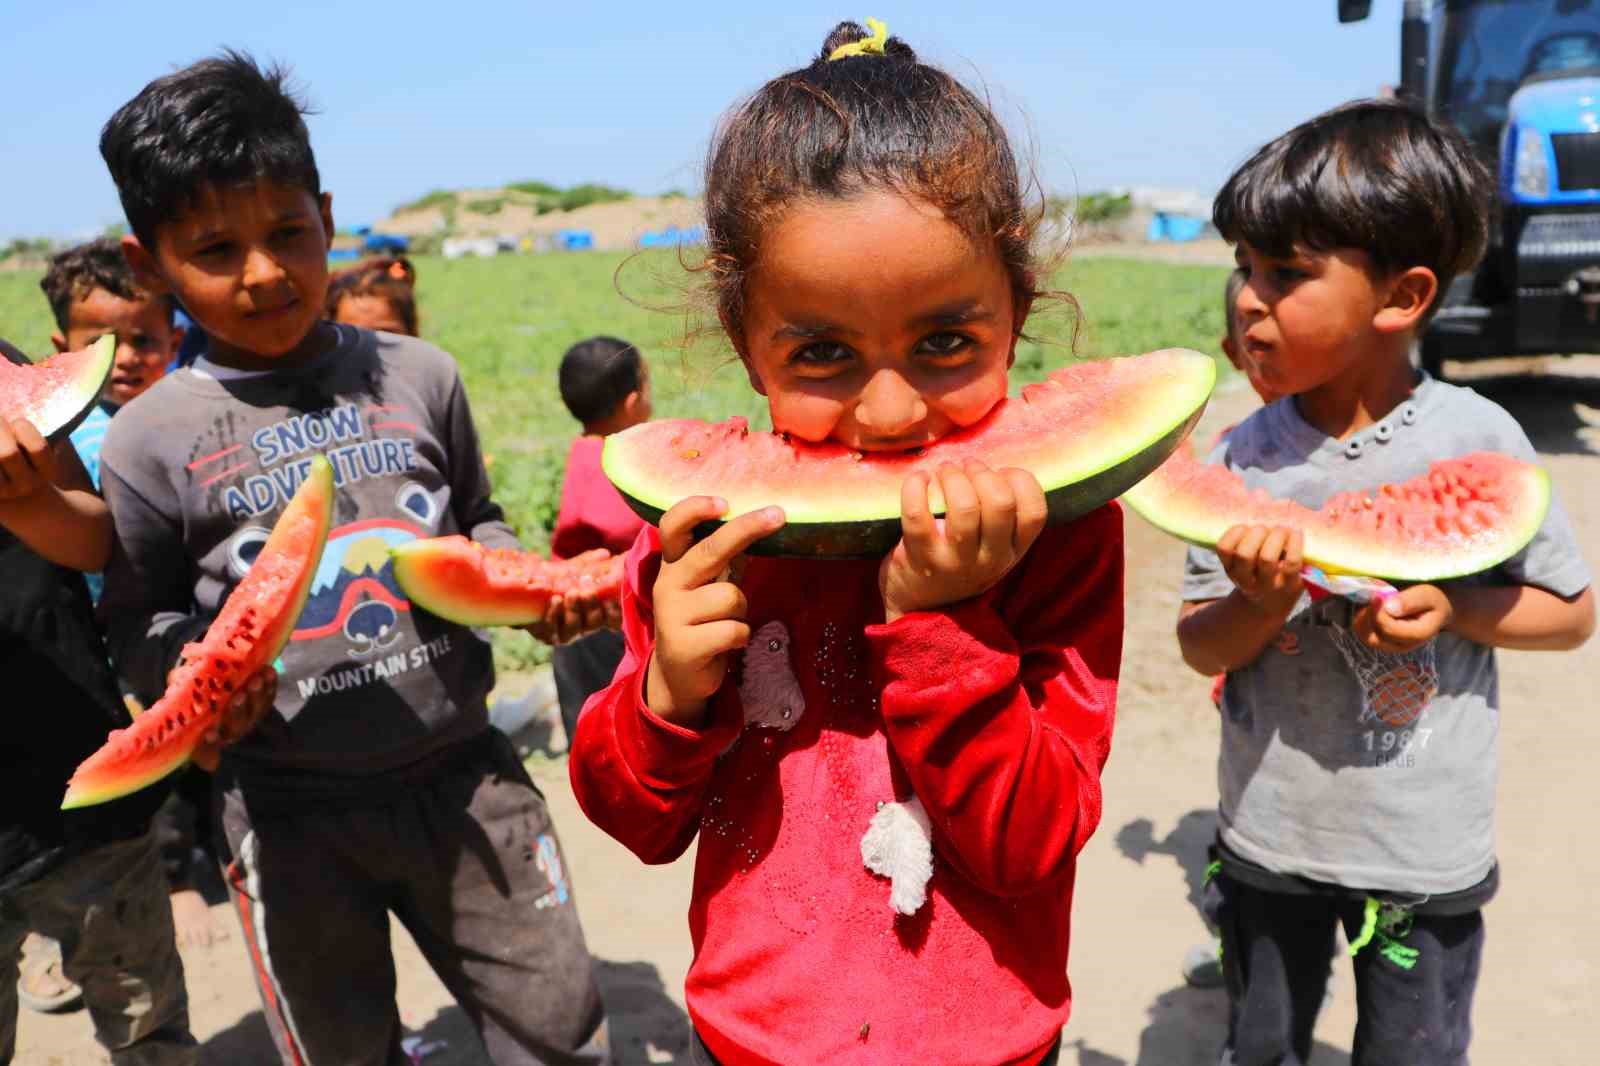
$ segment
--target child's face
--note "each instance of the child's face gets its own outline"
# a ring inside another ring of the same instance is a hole
[[[1241,241],[1236,250],[1237,261],[1247,277],[1235,303],[1238,324],[1237,349],[1238,363],[1260,395],[1299,395],[1325,385],[1360,365],[1372,349],[1379,332],[1374,321],[1388,303],[1388,286],[1375,275],[1369,255],[1356,249],[1337,249],[1324,252],[1298,251],[1289,258],[1268,257]]]
[[[172,292],[209,336],[211,356],[272,359],[295,354],[322,316],[328,278],[327,255],[332,232],[331,197],[325,193],[318,199],[302,188],[262,180],[235,187],[203,186],[187,211],[157,229],[155,247],[148,250],[130,237],[123,244],[142,283],[158,292]]]
[[[903,450],[922,446],[981,419],[1006,395],[1007,374],[1024,311],[1016,308],[1010,278],[993,245],[979,246],[932,206],[891,193],[869,192],[844,200],[808,201],[793,207],[770,228],[745,287],[745,313],[734,334],[754,387],[768,398],[774,429],[811,442],[831,440],[858,450]]]
[[[181,343],[183,330],[172,325],[170,310],[162,298],[145,296],[129,301],[97,287],[69,305],[65,331],[52,334],[52,342],[59,351],[81,350],[103,334],[114,334],[117,346],[113,367],[102,393],[102,400],[121,406],[141,394],[162,377]]]
[[[345,296],[339,300],[336,310],[335,321],[370,330],[404,335],[409,333],[408,327],[388,299],[377,295],[364,294]]]

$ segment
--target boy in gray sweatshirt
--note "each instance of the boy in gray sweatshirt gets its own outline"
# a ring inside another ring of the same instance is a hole
[[[102,603],[114,658],[125,679],[146,698],[158,694],[184,643],[199,636],[248,567],[317,453],[336,467],[336,516],[310,597],[281,660],[277,702],[252,734],[225,753],[215,779],[225,864],[273,1038],[285,1063],[403,1064],[387,916],[396,914],[480,1031],[492,1060],[502,1065],[606,1062],[605,1021],[563,859],[544,801],[504,739],[488,725],[485,700],[493,679],[490,646],[478,635],[409,604],[394,581],[387,549],[406,540],[459,533],[491,547],[515,547],[515,537],[493,499],[456,362],[423,341],[323,321],[332,220],[298,102],[285,90],[283,74],[230,52],[152,82],[108,121],[100,143],[132,229],[123,250],[148,291],[175,294],[211,339],[205,358],[166,377],[111,425],[102,451],[102,481],[118,534]]]

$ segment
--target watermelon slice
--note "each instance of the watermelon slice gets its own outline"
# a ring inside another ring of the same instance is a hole
[[[1020,397],[1005,400],[978,423],[915,452],[863,453],[835,444],[809,444],[776,433],[752,432],[742,417],[714,424],[685,420],[647,422],[606,438],[602,469],[640,516],[653,524],[678,501],[693,495],[716,495],[728,500],[730,517],[776,503],[784,508],[788,524],[750,549],[759,554],[872,558],[889,552],[900,539],[900,488],[908,475],[977,457],[994,468],[1019,467],[1033,472],[1046,492],[1051,523],[1073,521],[1118,496],[1154,469],[1185,438],[1203,410],[1216,378],[1211,357],[1178,348],[1141,356],[1082,362],[1053,372],[1045,381],[1023,387]],[[935,482],[930,501],[936,514],[945,510]]]
[[[1152,475],[1125,494],[1124,500],[1139,514],[1162,530],[1191,543],[1212,548],[1227,529],[1237,524],[1280,525],[1303,530],[1305,560],[1331,573],[1350,574],[1408,582],[1430,582],[1478,573],[1505,561],[1528,544],[1544,520],[1550,501],[1549,480],[1543,469],[1496,453],[1476,453],[1432,463],[1427,473],[1400,484],[1384,484],[1366,493],[1342,493],[1329,498],[1318,511],[1247,488],[1239,476],[1225,467],[1197,461],[1185,445]]]
[[[467,626],[520,626],[542,621],[553,597],[592,591],[601,601],[620,597],[623,557],[594,552],[566,560],[549,560],[531,552],[487,548],[459,535],[409,541],[391,549],[394,576],[408,599],[440,617]]]
[[[317,456],[304,481],[278,519],[243,580],[229,594],[220,613],[200,642],[187,645],[161,699],[136,717],[131,727],[112,732],[103,746],[80,765],[68,783],[63,810],[106,802],[149,785],[184,765],[228,703],[252,675],[273,663],[287,642],[306,600],[324,548],[333,513],[334,471],[326,458]]]
[[[56,354],[39,363],[19,363],[0,359],[0,414],[9,419],[21,418],[30,422],[48,440],[58,440],[71,432],[89,413],[98,401],[114,363],[116,344],[114,335],[107,334],[83,350]]]

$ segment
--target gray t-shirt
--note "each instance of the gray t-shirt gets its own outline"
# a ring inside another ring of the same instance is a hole
[[[1330,635],[1330,626],[1349,626],[1350,604],[1334,597],[1314,605],[1303,595],[1278,639],[1251,664],[1228,675],[1223,696],[1219,818],[1223,843],[1244,858],[1274,872],[1360,889],[1436,894],[1465,890],[1481,881],[1494,865],[1493,814],[1496,784],[1499,701],[1494,650],[1445,631],[1435,639],[1439,693],[1413,716],[1364,717],[1360,684]],[[1256,411],[1220,442],[1209,458],[1237,472],[1248,485],[1316,509],[1335,492],[1368,489],[1422,475],[1433,461],[1477,451],[1494,451],[1535,462],[1533,448],[1509,413],[1473,391],[1424,377],[1410,398],[1375,425],[1339,442],[1302,420],[1291,398]],[[1495,585],[1533,585],[1564,597],[1580,593],[1591,581],[1567,516],[1554,500],[1547,519],[1527,549],[1493,570],[1462,581]],[[1182,598],[1200,602],[1226,596],[1233,587],[1212,550],[1189,549]]]
[[[394,580],[387,549],[405,541],[458,532],[495,547],[516,547],[515,537],[493,500],[458,368],[447,354],[419,340],[340,326],[337,347],[310,367],[252,376],[218,375],[185,368],[167,376],[113,420],[102,450],[102,479],[117,534],[101,607],[118,671],[143,698],[158,693],[183,641],[196,639],[249,566],[316,453],[334,463],[337,488],[331,532],[305,608],[283,653],[276,709],[256,732],[227,751],[228,776],[268,791],[360,790],[362,781],[415,765],[486,728],[485,697],[494,680],[489,644],[474,632],[412,607]]]

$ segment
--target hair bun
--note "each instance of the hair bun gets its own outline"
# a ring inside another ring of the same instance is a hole
[[[867,28],[856,22],[847,20],[836,25],[826,37],[815,63],[827,63],[838,48],[870,38],[872,34]],[[884,44],[884,57],[915,63],[918,59],[913,49],[900,38],[891,35]]]

